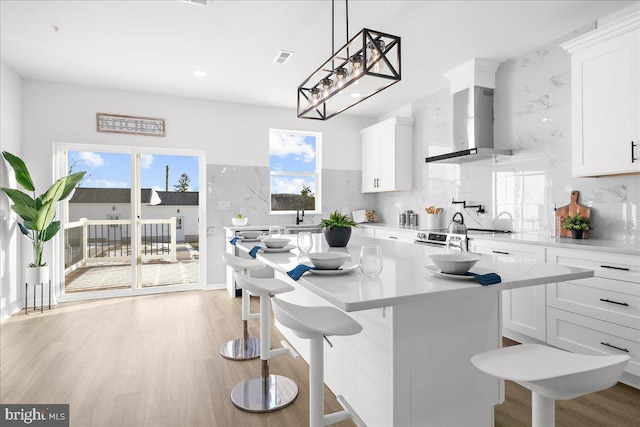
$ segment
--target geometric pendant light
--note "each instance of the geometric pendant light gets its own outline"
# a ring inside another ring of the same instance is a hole
[[[330,58],[298,86],[297,114],[299,118],[326,120],[359,103],[401,80],[401,42],[400,37],[364,28],[338,50],[334,52]],[[334,12],[332,0],[332,47],[333,49]],[[347,37],[348,39],[348,0],[346,5]]]

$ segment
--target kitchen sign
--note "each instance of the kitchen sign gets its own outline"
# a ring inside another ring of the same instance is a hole
[[[122,133],[143,135],[158,136],[165,137],[165,119],[119,115],[100,113],[96,114],[97,132],[105,132]]]

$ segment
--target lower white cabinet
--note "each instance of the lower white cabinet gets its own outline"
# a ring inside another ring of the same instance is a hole
[[[382,239],[394,240],[409,243],[414,243],[416,235],[416,230],[388,229],[375,229],[375,238]]]
[[[548,343],[566,350],[588,354],[627,354],[632,357],[625,372],[640,377],[640,259],[634,256],[587,251],[551,248],[547,249],[547,262],[557,264],[591,268],[595,271],[593,278],[551,284],[547,285],[547,315]]]
[[[520,340],[520,337],[511,332],[515,332],[544,342],[546,338],[546,309],[545,284],[521,289],[506,290],[502,292],[502,313],[503,335],[509,338]],[[477,253],[490,254],[501,258],[514,259],[535,262],[545,262],[545,248],[541,246],[511,243],[502,241],[471,239],[469,250]]]

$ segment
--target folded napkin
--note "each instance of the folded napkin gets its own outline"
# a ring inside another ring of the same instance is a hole
[[[315,270],[316,268],[304,264],[300,264],[290,271],[286,272],[293,280],[297,280],[306,272],[310,270]]]
[[[259,250],[263,248],[262,247],[258,245],[256,245],[249,251],[249,255],[253,258],[256,258],[256,255]]]
[[[228,242],[232,245],[236,245],[236,244],[239,239],[239,237],[237,236],[233,238]]]
[[[501,278],[498,274],[494,273],[483,274],[479,274],[468,271],[466,274],[474,277],[477,282],[484,286],[488,285],[497,284],[501,282]]]

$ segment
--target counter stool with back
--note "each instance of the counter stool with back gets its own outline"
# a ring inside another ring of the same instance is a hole
[[[242,287],[242,311],[243,333],[242,338],[237,338],[227,342],[221,346],[219,351],[221,356],[227,359],[234,360],[246,360],[255,359],[260,356],[260,339],[253,337],[249,337],[248,328],[248,320],[256,318],[259,318],[259,313],[250,314],[250,294]],[[245,275],[248,275],[250,271],[264,268],[265,266],[261,261],[243,258],[227,253],[223,253],[222,257],[225,264],[230,267],[236,272],[240,272]]]
[[[338,400],[345,410],[324,415],[324,340],[330,343],[326,336],[338,335],[343,336],[354,335],[362,331],[362,326],[349,316],[337,308],[331,307],[306,307],[286,302],[275,297],[272,301],[275,319],[284,326],[292,330],[294,334],[301,338],[310,340],[309,385],[309,427],[322,427],[352,418],[361,426],[363,424],[345,401],[338,395]]]

